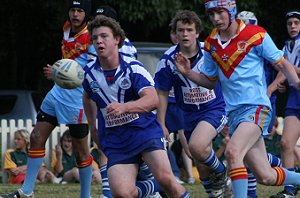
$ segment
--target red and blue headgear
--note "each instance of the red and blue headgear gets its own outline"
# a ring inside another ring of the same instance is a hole
[[[205,0],[205,7],[206,11],[208,11],[214,9],[225,9],[228,13],[230,17],[231,21],[232,22],[236,17],[237,12],[236,1],[234,0]]]

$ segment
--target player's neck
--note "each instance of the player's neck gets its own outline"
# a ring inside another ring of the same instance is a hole
[[[239,27],[237,22],[236,21],[235,19],[226,30],[223,30],[219,31],[219,33],[221,41],[227,41],[231,39],[236,35],[238,31],[238,27]]]
[[[119,53],[114,53],[113,55],[106,57],[99,57],[99,61],[101,66],[103,70],[111,70],[116,69],[119,65],[120,64],[119,61]]]
[[[180,46],[180,50],[182,53],[184,55],[189,58],[190,58],[196,55],[197,54],[199,49],[198,50],[197,42],[195,42],[195,44],[189,47]]]
[[[78,33],[85,28],[86,24],[87,23],[83,23],[79,26],[77,26],[71,25],[71,30],[72,32],[77,34]]]

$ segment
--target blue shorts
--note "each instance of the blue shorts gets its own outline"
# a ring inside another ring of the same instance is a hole
[[[61,103],[49,92],[46,96],[41,105],[40,109],[47,114],[57,118],[59,124],[86,124],[87,122],[86,116],[84,112],[83,107],[82,109],[66,106],[67,105]]]
[[[228,117],[229,132],[232,135],[240,123],[244,122],[248,122],[253,123],[257,125],[261,128],[262,134],[263,135],[267,135],[268,133],[268,127],[269,127],[272,115],[272,110],[265,106],[249,105],[243,105],[236,110],[229,112]]]
[[[285,117],[290,116],[296,116],[300,121],[300,110],[298,109],[289,109],[291,108],[285,110]]]
[[[186,129],[184,133],[187,140],[188,142],[194,130],[196,128],[197,124],[201,121],[205,121],[211,124],[216,130],[217,134],[221,132],[226,124],[227,124],[227,116],[226,116],[224,111],[222,110],[211,110],[204,113],[194,112],[186,112],[185,116],[186,120],[186,125],[189,125],[189,128]]]
[[[168,107],[166,113],[166,119],[165,117],[166,126],[170,133],[171,132],[176,132],[179,130],[184,129],[184,119],[183,110],[179,108],[176,104],[177,103],[168,103]]]
[[[156,150],[166,150],[166,142],[164,138],[157,138],[149,140],[145,143],[140,145],[136,148],[135,148],[130,151],[124,152],[122,149],[118,150],[114,149],[114,151],[111,151],[109,155],[107,156],[108,160],[107,166],[108,168],[114,165],[119,164],[140,164],[143,162],[142,159],[142,153],[149,152]]]
[[[268,129],[268,132],[271,133],[275,122],[276,114],[276,103],[271,101],[272,111],[272,113],[271,117],[272,115]]]

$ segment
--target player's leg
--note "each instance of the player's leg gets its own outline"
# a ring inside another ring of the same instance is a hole
[[[211,172],[205,168],[205,170],[201,170],[202,166],[198,166],[198,170],[200,171],[200,176],[204,183],[210,179],[212,179],[211,184],[211,193],[213,197],[218,197],[224,192],[226,176],[226,168],[224,164],[219,160],[211,146],[211,143],[217,134],[215,127],[207,121],[200,121],[194,130],[189,141],[189,145],[190,151],[193,157],[198,163],[202,163],[211,169]],[[205,189],[208,190],[210,189]]]
[[[107,163],[107,158],[104,153],[101,149],[99,149],[99,153],[100,157],[99,156],[100,162],[100,171],[102,183],[102,187],[101,189],[102,191],[102,195],[101,193],[100,198],[112,198],[112,194],[111,193],[109,184],[108,180]]]
[[[288,116],[286,116],[284,123],[283,133],[281,141],[281,146],[282,166],[291,171],[295,171],[295,161],[294,152],[295,146],[300,135],[300,122],[298,118],[292,114]],[[296,194],[295,187],[292,185],[286,185],[283,191],[278,193],[277,195],[271,196],[275,198],[280,196],[283,195],[295,196]]]
[[[179,184],[176,180],[171,168],[166,151],[164,150],[154,150],[152,151],[143,153],[143,158],[151,170],[155,178],[161,187],[169,196],[176,197],[182,197],[189,196],[184,187]]]
[[[72,144],[74,149],[73,149],[75,153],[77,164],[78,169],[79,167],[79,173],[81,190],[80,197],[83,198],[90,198],[90,194],[92,177],[92,166],[93,158],[90,153],[89,151],[88,140],[88,132],[89,132],[87,124],[69,124],[70,134],[72,137]]]
[[[108,171],[110,187],[113,197],[138,197],[138,190],[136,187],[136,178],[138,171],[138,165],[136,164],[116,164],[109,167]]]

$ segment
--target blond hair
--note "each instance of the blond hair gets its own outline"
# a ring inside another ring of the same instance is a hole
[[[15,137],[19,136],[23,138],[25,140],[26,144],[26,148],[29,149],[30,141],[30,133],[25,129],[18,129],[20,130],[15,131],[14,136]]]

